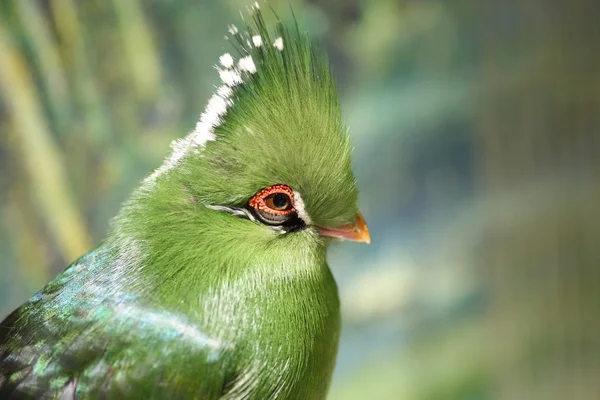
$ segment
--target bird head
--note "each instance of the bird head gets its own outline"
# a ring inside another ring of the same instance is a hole
[[[351,166],[351,149],[347,129],[342,122],[336,87],[324,54],[314,49],[308,36],[289,30],[279,21],[274,35],[270,35],[257,4],[252,11],[253,23],[242,30],[230,25],[229,31],[234,50],[221,56],[217,68],[221,81],[193,132],[172,144],[173,152],[163,165],[143,182],[142,193],[163,192],[162,199],[169,199],[173,193],[184,189],[189,207],[199,207],[220,216],[213,221],[223,230],[231,231],[238,227],[252,227],[252,237],[261,236],[269,240],[308,233],[312,239],[326,243],[332,238],[369,243],[370,238],[367,226],[357,208],[357,189]],[[166,201],[179,210],[187,206],[181,202]],[[165,213],[172,214],[174,209],[166,209]]]

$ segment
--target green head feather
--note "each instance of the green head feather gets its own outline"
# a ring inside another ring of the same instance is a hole
[[[183,185],[192,197],[202,204],[240,207],[261,188],[280,183],[285,184],[301,194],[308,215],[313,224],[322,227],[333,227],[352,222],[356,215],[357,189],[351,169],[349,136],[341,118],[336,86],[329,70],[327,58],[322,52],[314,49],[308,36],[300,34],[298,30],[291,32],[279,21],[274,35],[269,34],[260,10],[254,8],[252,16],[254,23],[243,31],[231,25],[230,32],[235,52],[234,57],[228,53],[222,56],[217,67],[223,83],[211,99],[194,132],[173,144],[173,155],[145,182],[145,186]]]

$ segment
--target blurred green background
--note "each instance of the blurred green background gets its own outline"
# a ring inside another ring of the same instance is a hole
[[[326,47],[339,83],[344,112],[353,136],[355,169],[361,189],[361,207],[372,232],[372,245],[336,244],[329,260],[340,287],[344,311],[342,343],[330,399],[476,400],[481,399],[600,399],[600,75],[600,3],[596,0],[460,0],[450,1],[428,0],[273,0],[269,3],[287,20],[291,4],[302,28]],[[224,38],[229,23],[240,23],[239,11],[249,4],[239,0],[1,0],[0,15],[0,318],[31,296],[55,274],[102,239],[110,220],[134,186],[168,154],[170,141],[191,131],[219,77],[213,68],[220,54],[230,50]]]

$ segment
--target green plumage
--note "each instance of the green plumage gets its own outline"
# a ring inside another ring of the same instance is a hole
[[[232,36],[241,58],[250,56],[255,68],[221,67],[229,79],[236,72],[242,81],[227,86],[227,94],[213,102],[222,107],[213,115],[206,111],[204,124],[188,137],[175,144],[173,156],[137,188],[114,221],[104,244],[79,259],[0,325],[0,398],[95,398],[276,399],[324,399],[335,363],[340,324],[337,288],[326,262],[327,239],[319,235],[319,227],[332,228],[353,222],[357,214],[355,181],[351,171],[349,140],[340,116],[336,90],[324,56],[313,52],[309,39],[278,25],[276,35],[270,37],[259,10],[253,10],[254,26]],[[250,198],[263,188],[284,183],[303,196],[306,225],[288,233],[226,210],[244,210]],[[262,39],[259,46],[252,40],[257,34]],[[272,45],[280,37],[284,47]]]

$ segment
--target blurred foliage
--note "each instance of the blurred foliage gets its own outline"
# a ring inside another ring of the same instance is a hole
[[[342,296],[345,325],[331,399],[600,399],[600,321],[596,318],[600,307],[600,79],[600,6],[593,0],[554,1],[390,0],[365,1],[273,0],[269,3],[287,20],[291,4],[301,25],[328,49],[339,84],[345,112],[355,143],[355,169],[362,192],[362,209],[371,227],[373,244],[369,247],[346,244],[334,247],[330,259]],[[152,0],[4,0],[0,6],[0,315],[7,314],[71,261],[101,241],[110,220],[133,187],[167,155],[169,142],[191,130],[218,78],[212,66],[228,47],[224,37],[228,23],[239,23],[244,1]]]

